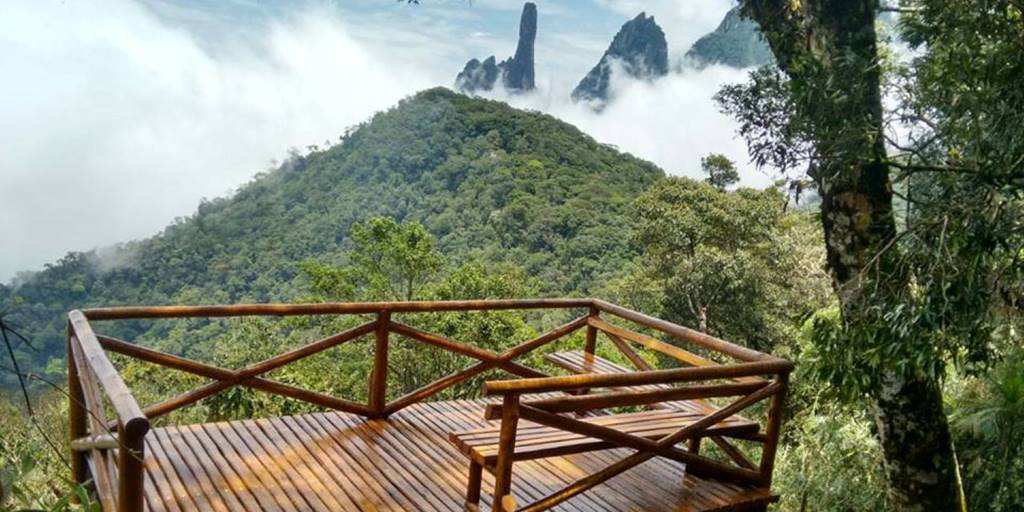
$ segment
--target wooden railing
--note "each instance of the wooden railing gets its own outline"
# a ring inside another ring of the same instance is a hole
[[[79,311],[69,313],[67,354],[70,406],[69,413],[72,454],[72,472],[75,480],[83,484],[92,479],[103,510],[140,511],[143,507],[143,476],[144,438],[150,427],[149,421],[103,350],[85,315]],[[115,412],[114,433],[107,421],[106,401],[110,402]]]
[[[503,396],[503,402],[488,409],[488,417],[502,420],[503,454],[514,448],[515,427],[519,418],[598,438],[619,446],[633,448],[639,452],[526,508],[533,511],[548,508],[652,457],[663,456],[688,463],[688,471],[729,480],[768,485],[770,481],[779,432],[782,402],[792,363],[603,301],[592,299],[521,300],[142,307],[98,308],[68,313],[68,368],[74,480],[93,483],[104,510],[142,511],[144,442],[151,420],[236,386],[241,386],[371,418],[383,418],[492,369],[500,369],[520,379],[486,382],[485,394]],[[368,321],[339,333],[239,369],[228,369],[151,349],[93,332],[90,322],[105,320],[298,315],[373,315]],[[578,317],[539,336],[498,353],[418,329],[392,318],[397,314],[461,311],[536,310],[545,309],[580,310]],[[374,359],[365,402],[344,399],[265,378],[266,373],[372,333],[374,340]],[[562,412],[582,412],[610,407],[652,404],[660,401],[733,396],[741,397],[722,409],[711,408],[704,418],[657,442],[628,436],[558,415]],[[515,360],[586,327],[584,352],[594,354],[600,332],[637,368],[637,372],[605,375],[592,374],[552,377]],[[387,393],[389,348],[391,334],[475,359],[477,363],[388,401]],[[106,355],[108,351],[205,378],[212,382],[141,409]],[[736,467],[700,455],[692,448],[707,428],[768,397],[772,398],[765,431],[749,437],[762,446],[760,463],[756,467],[725,439],[711,437],[737,463]],[[736,359],[738,364],[720,364],[676,346],[608,322],[601,315],[625,320]],[[668,355],[692,367],[657,371],[631,347],[630,343]],[[497,496],[507,496],[511,473],[511,457],[499,457]],[[566,397],[520,400],[523,394],[564,391]],[[682,440],[691,440],[691,451],[674,448]],[[108,419],[106,401],[113,405],[114,419]],[[699,384],[650,389],[654,386],[695,383]],[[731,382],[712,384],[706,382],[724,379]]]
[[[631,448],[638,452],[607,467],[516,511],[535,512],[551,508],[658,455],[686,464],[687,473],[725,481],[762,486],[770,485],[786,383],[792,364],[785,360],[746,363],[735,365],[646,371],[624,374],[599,375],[595,374],[487,382],[485,388],[486,394],[503,396],[502,404],[487,409],[488,418],[501,420],[498,459],[495,466],[495,496],[508,503],[518,420],[524,420],[604,441],[615,447]],[[709,408],[706,415],[655,441],[558,414],[616,407],[656,404],[674,400],[706,399],[715,397],[739,397],[723,408]],[[722,437],[711,437],[737,464],[726,464],[698,454],[699,448],[692,444],[689,451],[675,447],[678,443],[700,439],[707,429],[769,397],[773,398],[767,433],[750,438],[764,443],[759,466],[752,464],[742,452]],[[613,388],[617,391],[582,396],[524,401],[520,395],[547,392],[573,392],[592,388]],[[774,373],[777,377],[771,381],[745,383],[675,386],[728,378],[749,377]],[[674,386],[655,390],[630,390],[660,384]]]

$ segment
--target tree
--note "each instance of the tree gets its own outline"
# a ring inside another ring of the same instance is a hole
[[[803,157],[822,197],[821,214],[829,269],[841,312],[841,331],[829,338],[845,358],[886,359],[885,352],[871,353],[875,347],[911,347],[922,350],[924,365],[909,363],[904,357],[892,358],[853,378],[865,377],[872,384],[865,389],[871,399],[888,478],[890,503],[898,510],[958,510],[960,502],[953,452],[938,379],[933,364],[935,352],[912,342],[890,316],[904,309],[914,293],[910,269],[903,263],[894,213],[890,161],[886,151],[882,96],[882,67],[875,28],[878,0],[810,0],[798,3],[781,0],[749,0],[742,5],[745,13],[759,23],[784,76],[764,70],[748,86],[723,91],[723,104],[742,121],[742,130],[756,159],[791,168]],[[773,115],[757,119],[758,107]],[[765,100],[764,91],[781,93]]]
[[[632,282],[648,283],[645,287],[658,289],[653,310],[664,317],[728,339],[738,340],[769,352],[778,344],[794,337],[795,328],[804,316],[827,304],[827,278],[812,268],[820,265],[821,251],[810,242],[816,234],[809,216],[785,213],[786,196],[776,189],[740,189],[734,192],[723,192],[707,183],[684,178],[667,178],[654,185],[635,202],[635,237],[643,249],[643,256],[630,277],[618,284],[615,294],[629,294]]]
[[[389,217],[374,217],[363,223],[354,225],[351,232],[352,247],[348,254],[350,266],[345,268],[332,267],[312,261],[305,262],[299,267],[310,276],[313,290],[333,300],[412,300],[417,297],[421,286],[443,266],[444,258],[434,247],[434,239],[419,222],[400,223]]]
[[[702,171],[708,176],[704,180],[719,190],[724,190],[739,181],[739,175],[735,167],[734,163],[722,154],[712,153],[701,159],[701,163]]]
[[[821,0],[796,3],[772,0],[749,0],[744,11],[760,23],[780,67],[757,70],[746,85],[725,88],[718,96],[725,111],[740,119],[740,131],[759,165],[770,165],[788,172],[805,168],[819,191],[829,266],[842,311],[838,322],[817,321],[814,363],[839,392],[850,397],[869,396],[885,461],[891,506],[899,510],[955,510],[960,502],[952,448],[939,385],[951,361],[969,372],[984,368],[996,353],[1002,325],[1019,310],[1021,271],[1021,168],[1024,163],[1024,144],[1019,137],[1024,101],[1018,78],[1022,70],[1021,9],[1013,1],[973,2],[917,1],[901,8],[903,39],[919,49],[908,64],[883,58],[876,41],[877,2]],[[883,84],[897,100],[897,108],[886,112],[881,101]],[[895,124],[910,134],[908,141],[888,136]]]

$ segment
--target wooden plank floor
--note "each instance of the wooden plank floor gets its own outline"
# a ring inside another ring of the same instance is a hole
[[[469,461],[448,442],[448,432],[488,426],[483,419],[484,401],[423,402],[405,409],[386,420],[366,420],[355,415],[333,412],[267,419],[215,423],[154,429],[147,437],[146,473],[146,503],[149,511],[211,510],[215,511],[308,510],[318,511],[365,510],[413,511],[461,511]],[[559,506],[556,510],[589,511],[683,511],[738,510],[738,506],[774,501],[775,497],[763,489],[753,489],[685,476],[682,465],[657,457]],[[520,504],[528,503],[631,453],[620,449],[515,464],[513,492]],[[485,471],[482,506],[489,510],[493,479]]]

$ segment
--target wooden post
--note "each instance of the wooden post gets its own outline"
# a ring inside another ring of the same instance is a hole
[[[72,350],[73,340],[70,323],[68,326],[66,352],[68,374],[69,418],[70,441],[84,437],[88,435],[87,422],[87,412],[84,405],[84,393],[79,380],[79,373]],[[73,451],[71,455],[71,464],[72,480],[80,484],[87,482],[89,478],[85,452]]]
[[[492,508],[493,512],[503,512],[502,504],[504,497],[510,493],[517,428],[519,416],[519,395],[515,393],[504,395],[502,407],[502,416],[499,439],[498,456],[495,466],[495,483]]]
[[[466,506],[467,510],[478,510],[478,506],[480,497],[482,474],[482,465],[471,459],[469,469],[468,482],[466,500]]]
[[[585,371],[593,371],[588,369],[593,369],[598,329],[592,325],[588,324],[585,336],[584,353],[584,367]],[[595,319],[599,319],[600,312],[596,307],[591,306],[589,312],[589,318]],[[577,391],[581,395],[587,394],[591,390],[584,388]]]
[[[785,372],[778,375],[778,381],[781,385],[772,398],[769,408],[765,433],[765,440],[762,451],[759,470],[766,486],[770,486],[773,472],[775,457],[779,440],[785,398],[788,386],[789,373]]]
[[[371,386],[369,392],[369,405],[377,418],[386,416],[385,410],[386,404],[388,361],[390,322],[390,311],[384,310],[378,313],[376,330],[374,366],[371,375]]]
[[[587,354],[594,355],[596,348],[597,332],[597,328],[591,325],[588,325],[585,339],[584,352]],[[589,317],[596,319],[599,319],[599,310],[595,307],[590,307]]]
[[[145,482],[144,469],[144,452],[145,436],[150,426],[148,420],[142,419],[137,419],[126,425],[121,425],[119,436],[120,447],[117,452],[118,478],[118,489],[117,512],[135,512],[143,510],[144,504],[144,486]]]

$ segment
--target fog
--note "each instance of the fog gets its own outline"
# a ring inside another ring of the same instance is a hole
[[[735,136],[735,123],[719,111],[712,97],[723,84],[744,81],[748,72],[723,66],[714,66],[699,70],[688,69],[653,81],[631,80],[613,72],[610,87],[613,98],[600,113],[584,103],[572,102],[564,85],[544,83],[533,94],[515,95],[500,91],[487,95],[521,108],[547,112],[576,126],[596,139],[660,165],[668,174],[701,177],[700,158],[712,152],[725,154],[741,168],[742,184],[748,186],[763,186],[770,183],[768,176],[752,169],[744,142]]]
[[[0,234],[0,279],[7,280],[16,270],[35,269],[71,250],[81,250],[153,234],[177,216],[188,215],[202,197],[221,196],[286,154],[287,149],[336,139],[346,128],[395,103],[399,98],[442,81],[432,70],[366,47],[350,37],[343,21],[324,10],[305,14],[270,27],[260,46],[228,45],[213,52],[187,33],[164,24],[145,8],[126,1],[29,2],[6,5],[0,21],[0,61],[6,78],[0,81],[0,114],[5,150],[0,152]]]
[[[380,41],[402,36],[355,23],[327,6],[308,7],[270,21],[253,37],[221,37],[216,46],[136,3],[125,1],[45,1],[6,2],[0,22],[0,66],[6,75],[0,83],[0,119],[5,151],[0,152],[0,281],[8,281],[18,270],[37,270],[71,250],[86,250],[157,233],[176,217],[190,215],[201,198],[225,195],[284,156],[289,148],[321,145],[405,96],[431,86],[450,85],[460,65],[452,65],[450,53],[459,49],[458,37],[438,38],[448,57],[424,44],[388,45]],[[722,67],[671,75],[653,83],[614,79],[617,100],[600,114],[568,100],[569,92],[581,76],[539,76],[538,92],[506,99],[517,107],[546,111],[571,123],[600,140],[658,164],[671,173],[697,175],[700,157],[712,151],[726,154],[747,168],[744,146],[734,136],[734,124],[719,113],[710,98],[722,83],[743,80],[745,72]],[[716,7],[685,28],[686,36],[674,37],[673,27],[666,26],[675,58],[682,43],[714,28],[729,3],[724,0],[705,0]],[[659,18],[659,23],[682,23],[687,9],[681,8]],[[597,62],[601,52],[573,55],[584,69]],[[559,50],[540,46],[559,39],[547,36],[538,40],[538,60]],[[755,172],[744,172],[745,183],[762,185],[767,179]],[[609,2],[615,10],[632,11],[630,2]],[[654,2],[656,15],[672,2]],[[538,63],[538,74],[552,69]],[[424,41],[422,33],[406,41]],[[512,33],[506,54],[512,54]]]

